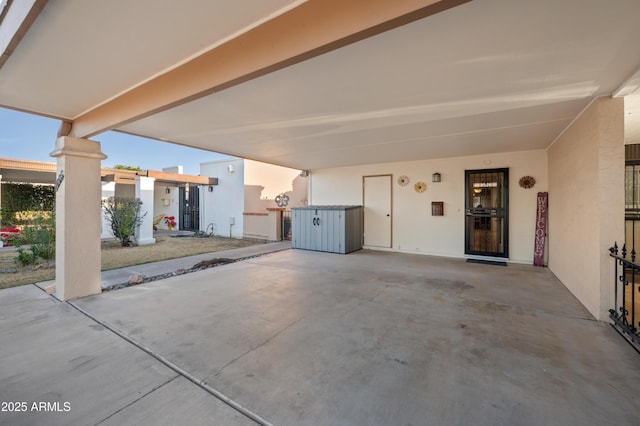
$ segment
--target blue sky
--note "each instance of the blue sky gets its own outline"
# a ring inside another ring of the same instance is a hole
[[[147,169],[160,170],[164,167],[179,165],[184,166],[184,173],[198,175],[200,162],[212,161],[228,157],[219,154],[129,135],[116,132],[107,132],[91,139],[101,142],[103,152],[109,157],[102,162],[103,167],[113,166],[117,164],[123,164]],[[49,157],[49,153],[53,150],[60,121],[6,109],[0,107],[0,157],[6,158],[54,162],[53,158]]]

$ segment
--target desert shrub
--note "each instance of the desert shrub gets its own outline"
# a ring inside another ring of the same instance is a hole
[[[122,246],[131,246],[135,233],[136,228],[141,224],[146,212],[142,216],[140,213],[142,202],[138,199],[114,197],[109,197],[103,201],[103,205],[106,217],[110,224],[113,235],[121,242]]]
[[[31,240],[31,250],[35,256],[47,260],[51,260],[55,258],[56,238],[55,219],[54,215],[44,215],[35,221],[35,224],[29,229]]]
[[[28,251],[21,247],[18,250],[18,255],[17,262],[22,265],[34,264],[38,258],[48,261],[55,258],[55,240],[56,236],[55,225],[55,216],[51,213],[32,216],[28,224],[24,226],[20,233],[16,234],[10,240],[11,245],[18,246],[29,246]]]
[[[17,263],[23,266],[27,266],[32,264],[35,263],[35,257],[32,251],[28,250],[26,250],[22,247],[19,247],[17,250],[18,255],[16,259],[15,259]]]

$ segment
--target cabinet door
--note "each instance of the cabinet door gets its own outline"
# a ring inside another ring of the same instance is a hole
[[[321,238],[319,250],[327,252],[333,251],[332,250],[330,238],[331,220],[330,210],[320,210],[318,217],[318,221],[320,232],[320,238]]]
[[[292,210],[292,248],[302,248],[303,246],[302,242],[303,238],[303,231],[301,217],[302,212],[299,210]]]
[[[322,251],[322,232],[321,219],[320,215],[321,211],[315,210],[310,210],[310,219],[309,223],[311,228],[311,243],[310,250]]]

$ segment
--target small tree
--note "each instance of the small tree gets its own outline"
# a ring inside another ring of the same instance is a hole
[[[132,246],[132,238],[134,238],[136,228],[141,224],[146,212],[142,216],[140,213],[142,202],[138,199],[114,197],[109,197],[103,201],[104,210],[111,227],[113,235],[121,242],[122,246],[127,247]]]

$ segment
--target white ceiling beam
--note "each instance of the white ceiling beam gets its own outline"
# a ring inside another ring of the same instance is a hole
[[[0,69],[5,64],[46,4],[48,0],[9,0],[3,3],[4,7],[0,11]]]
[[[389,30],[471,1],[467,0],[407,0],[399,1],[377,0],[309,0],[299,6],[262,24],[182,65],[98,106],[74,119],[70,133],[73,137],[87,138],[211,94]]]

